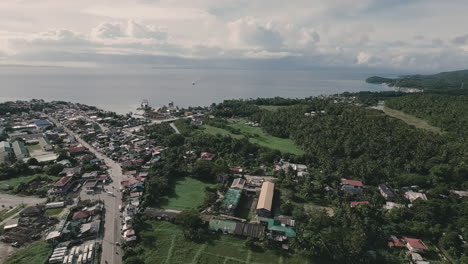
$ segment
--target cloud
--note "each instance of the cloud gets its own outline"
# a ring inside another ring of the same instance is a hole
[[[243,18],[232,22],[228,23],[229,35],[229,40],[235,45],[242,47],[262,47],[268,49],[280,49],[283,45],[283,39],[279,33],[273,27],[272,23],[263,24],[256,20],[251,18]]]
[[[122,24],[117,22],[103,22],[96,27],[92,29],[91,36],[94,38],[100,39],[107,38],[113,38],[124,37],[126,36],[125,31]]]
[[[364,65],[368,66],[377,65],[381,62],[382,62],[382,59],[370,53],[365,51],[360,51],[356,57],[356,64],[360,65]]]
[[[249,65],[298,68],[303,67],[374,67],[415,71],[439,68],[443,70],[466,67],[468,48],[468,37],[465,26],[468,20],[464,12],[468,7],[468,1],[456,1],[418,0],[414,1],[394,0],[296,0],[292,6],[281,0],[239,0],[235,1],[203,0],[83,0],[66,3],[61,0],[16,0],[1,2],[0,56],[3,60],[37,63],[49,61],[54,63],[78,61],[84,65],[107,64],[111,62],[153,64],[163,61],[168,64],[185,63],[193,59],[191,66],[223,63],[240,65],[244,61]]]
[[[166,40],[169,36],[163,27],[157,27],[153,25],[140,23],[131,19],[125,24],[118,22],[104,22],[100,24],[96,27],[91,30],[91,37],[98,39],[111,39],[124,38],[147,39]]]
[[[466,34],[464,35],[455,37],[452,41],[452,43],[457,44],[457,45],[460,44],[467,44],[468,38],[468,34]]]

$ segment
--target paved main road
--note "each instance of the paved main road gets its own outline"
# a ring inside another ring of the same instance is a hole
[[[119,191],[120,183],[123,178],[122,170],[119,164],[99,152],[93,147],[83,140],[76,134],[66,127],[62,125],[67,133],[74,136],[77,140],[80,143],[84,146],[98,158],[104,161],[109,168],[109,174],[112,178],[113,182],[105,187],[110,191],[113,195],[103,192],[98,195],[94,195],[94,197],[87,197],[86,195],[82,195],[81,199],[90,198],[104,200],[105,212],[104,234],[102,240],[102,247],[101,264],[109,263],[110,264],[122,264],[122,252],[119,246],[114,245],[121,240],[120,223],[120,212],[118,208],[122,201],[121,192]],[[55,119],[49,116],[51,121],[57,124],[62,124]]]

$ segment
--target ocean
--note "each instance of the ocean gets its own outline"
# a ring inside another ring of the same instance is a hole
[[[269,97],[282,96],[280,97],[297,98],[346,92],[369,91],[384,91],[390,89],[382,85],[368,84],[363,80],[372,75],[379,75],[379,73],[369,73],[325,70],[309,71],[249,70],[214,69],[91,69],[32,67],[12,67],[2,66],[0,70],[0,101],[38,99],[77,102],[95,106],[122,114],[134,111],[145,98],[151,106],[162,106],[172,101],[178,106],[204,106],[220,102],[226,99]]]

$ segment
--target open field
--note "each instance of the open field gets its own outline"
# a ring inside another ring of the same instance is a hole
[[[38,152],[42,151],[42,146],[41,148],[40,144],[36,144],[32,145],[27,145],[26,147],[30,153],[40,151]]]
[[[208,125],[203,125],[203,132],[208,134],[215,135],[220,134],[218,135],[227,136],[231,136],[231,137],[239,139],[243,137],[243,135],[237,135],[233,134],[228,131],[224,129],[215,127]]]
[[[272,111],[283,108],[289,107],[291,106],[283,106],[267,105],[256,105],[261,109],[271,111]]]
[[[182,231],[174,224],[167,222],[153,220],[149,220],[144,222],[141,232],[141,240],[138,246],[144,249],[144,253],[140,255],[144,263],[150,264],[180,264],[190,263],[199,264],[216,264],[221,263],[240,264],[244,263],[253,264],[273,264],[277,263],[290,264],[310,264],[314,263],[295,255],[282,255],[270,250],[253,251],[244,246],[246,240],[228,235],[220,235],[218,239],[211,240],[207,243],[196,243],[185,240]]]
[[[53,182],[57,181],[60,177],[58,177],[42,174],[35,174],[37,175],[23,176],[22,176],[6,180],[0,181],[0,192],[4,193],[15,194],[14,189],[21,184],[27,184],[41,177],[45,179],[47,179],[47,181]],[[10,186],[11,188],[9,189],[5,189],[5,186]],[[39,187],[35,187],[36,190]]]
[[[14,215],[20,211],[25,207],[23,206],[19,206],[12,209],[4,209],[0,211],[0,222],[1,222],[6,219]]]
[[[175,185],[175,191],[173,195],[168,196],[166,201],[162,203],[162,208],[167,209],[181,210],[188,209],[196,208],[202,204],[204,200],[205,196],[205,188],[213,185],[205,183],[196,179],[190,177],[186,177],[178,180]]]
[[[384,107],[384,113],[390,116],[401,120],[404,122],[417,128],[427,130],[436,133],[442,133],[442,131],[440,128],[430,125],[429,123],[424,120],[397,110],[392,109],[387,107]]]
[[[48,243],[43,241],[39,241],[32,244],[25,248],[19,250],[6,261],[5,264],[20,264],[45,263],[52,252],[52,248]]]
[[[249,134],[256,136],[254,137],[250,137],[249,140],[251,142],[259,145],[265,147],[278,150],[282,152],[287,152],[295,154],[300,155],[304,154],[304,151],[297,146],[291,139],[287,139],[276,137],[270,135],[264,131],[259,127],[253,127],[248,125],[243,122],[238,122],[230,125],[231,126]]]
[[[51,209],[47,209],[44,214],[46,216],[55,216],[60,214],[65,208],[49,208]]]
[[[259,127],[252,127],[248,125],[243,122],[237,122],[239,123],[230,124],[231,127],[239,129],[245,135],[237,135],[230,132],[224,129],[206,125],[203,126],[204,129],[203,132],[209,134],[215,135],[217,134],[225,136],[230,136],[238,139],[244,137],[247,133],[250,142],[267,148],[278,150],[282,152],[286,152],[301,155],[305,152],[297,146],[291,139],[286,139],[272,136],[265,132]]]

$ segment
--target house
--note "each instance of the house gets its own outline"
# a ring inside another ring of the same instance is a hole
[[[21,161],[26,158],[29,157],[29,152],[22,141],[15,141],[12,145],[13,150],[17,160],[20,161]]]
[[[295,220],[293,219],[289,216],[280,215],[280,216],[275,217],[275,220],[278,220],[281,224],[283,226],[287,226],[294,227],[295,225]]]
[[[405,208],[405,205],[392,202],[386,202],[386,203],[383,207],[384,209],[389,210],[396,208]]]
[[[71,176],[63,176],[63,177],[59,179],[55,184],[54,182],[53,191],[56,193],[60,194],[64,194],[68,192],[69,190],[73,185],[73,177]]]
[[[77,156],[83,154],[85,154],[87,150],[86,147],[82,146],[81,147],[77,147],[69,148],[68,151],[69,155],[72,156]]]
[[[404,242],[404,241],[401,240],[394,236],[393,237],[392,235],[388,241],[388,246],[391,248],[405,248],[406,246]]]
[[[230,188],[229,188],[224,197],[224,199],[221,205],[220,210],[222,213],[228,215],[233,216],[236,209],[239,203],[242,193],[242,191],[238,189]]]
[[[354,208],[355,207],[361,204],[368,204],[369,206],[369,201],[354,201],[350,203],[350,207]]]
[[[82,170],[82,168],[80,167],[76,167],[72,168],[64,168],[59,174],[60,176],[64,176],[77,177],[81,176]]]
[[[14,155],[14,152],[12,146],[9,142],[3,141],[1,142],[0,143],[0,164],[8,164],[12,163]]]
[[[207,161],[212,161],[216,156],[216,154],[207,152],[202,152],[201,155],[201,159]]]
[[[33,123],[37,130],[44,130],[51,126],[53,126],[53,125],[50,121],[46,120],[36,119],[37,120],[33,120]]]
[[[82,222],[87,222],[88,219],[90,215],[90,212],[84,211],[78,211],[74,213],[72,217],[73,220],[78,220]]]
[[[53,151],[54,148],[53,147],[48,139],[44,137],[41,137],[38,139],[39,143],[39,144],[44,151]]]
[[[361,192],[364,190],[364,186],[362,182],[358,180],[355,180],[341,179],[341,190],[350,193]]]
[[[89,191],[94,191],[96,189],[98,181],[94,180],[89,180],[84,183],[83,188],[84,188]]]
[[[277,241],[286,241],[287,239],[296,237],[296,233],[293,227],[283,226],[280,221],[272,219],[268,219],[268,224],[267,229],[271,238]]]
[[[378,188],[381,194],[385,199],[389,200],[394,198],[395,197],[395,193],[394,192],[390,187],[385,184],[380,184],[379,183]]]
[[[241,189],[241,191],[244,187],[246,183],[246,180],[242,178],[236,178],[235,180],[234,178],[233,184],[232,182],[231,188],[237,189]]]
[[[237,222],[234,230],[234,234],[240,236],[255,238],[259,239],[264,237],[265,230],[265,226],[261,224],[245,223]]]
[[[23,217],[33,217],[42,215],[43,209],[45,207],[36,205],[37,206],[31,206],[27,207],[22,211],[20,212],[20,216]]]
[[[99,233],[101,222],[100,220],[95,220],[95,221],[88,223],[83,224],[80,229],[81,236],[91,236],[96,235]]]
[[[239,174],[243,172],[243,169],[240,167],[231,167],[233,168],[229,168],[229,169],[231,172]]]
[[[414,202],[414,201],[419,199],[422,200],[428,200],[425,194],[424,193],[409,191],[407,192],[405,192],[404,196],[409,200],[411,201],[409,202]]]
[[[450,190],[450,193],[452,193],[459,196],[460,197],[468,197],[468,191],[462,191],[454,190]],[[1,160],[0,162],[1,164]]]
[[[4,231],[10,230],[15,228],[18,227],[19,222],[19,218],[15,218],[8,220],[5,224],[3,228]]]
[[[275,185],[273,182],[265,181],[267,182],[263,182],[257,205],[256,210],[257,215],[264,217],[268,217],[271,215],[273,199]]]
[[[128,229],[130,230],[125,231],[123,235],[124,238],[127,242],[136,240],[136,234],[135,230],[131,229]]]
[[[209,230],[211,230],[217,232],[221,232],[225,234],[234,234],[236,227],[236,222],[227,220],[226,220],[213,219],[209,221]]]
[[[72,164],[69,160],[65,159],[64,160],[58,161],[57,164],[61,164],[62,165],[66,168],[70,168],[72,165]]]
[[[419,239],[411,238],[407,237],[403,237],[403,239],[406,243],[406,247],[412,252],[421,253],[427,250],[427,248],[425,244]]]
[[[97,178],[98,174],[98,172],[96,171],[91,171],[93,172],[84,173],[81,178],[83,179],[81,180],[95,180]]]

